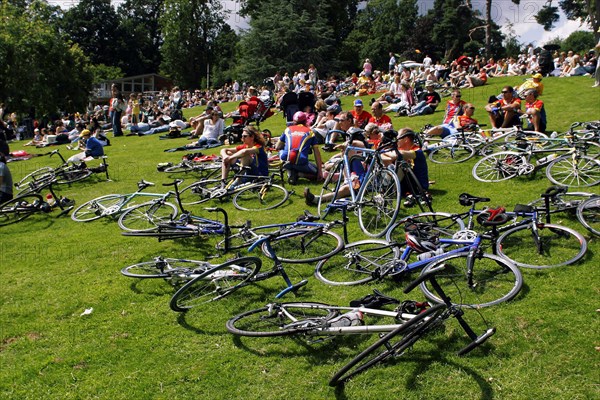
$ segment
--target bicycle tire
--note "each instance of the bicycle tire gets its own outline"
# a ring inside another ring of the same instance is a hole
[[[338,310],[327,308],[332,306],[320,303],[306,302],[300,303],[291,303],[273,304],[257,309],[244,312],[229,319],[226,323],[226,329],[231,333],[238,336],[259,337],[287,336],[296,334],[300,334],[326,325],[326,321],[330,320],[339,314]],[[276,311],[276,316],[272,313]]]
[[[465,229],[465,224],[461,217],[457,214],[441,212],[425,212],[403,218],[397,221],[390,229],[386,235],[386,241],[394,243],[404,243],[405,239],[405,226],[407,222],[424,223],[431,224],[432,234],[440,237],[441,238],[452,238],[455,233]]]
[[[287,201],[289,197],[289,192],[282,186],[266,182],[266,183],[249,186],[236,193],[233,198],[233,203],[236,208],[243,211],[260,211],[269,210],[278,207]]]
[[[40,195],[31,193],[18,196],[4,203],[0,204],[0,226],[5,226],[24,220],[33,214],[41,211],[38,206],[44,203],[44,201]]]
[[[211,199],[211,195],[214,194],[217,189],[221,190],[221,180],[215,179],[206,179],[194,183],[186,187],[179,192],[179,197],[182,205],[193,205],[203,203]]]
[[[88,222],[99,219],[106,216],[118,213],[127,199],[127,195],[115,194],[108,194],[110,195],[101,196],[91,200],[79,206],[72,212],[71,217],[75,222]]]
[[[532,232],[532,222],[527,225],[518,226],[503,233],[497,240],[496,249],[498,255],[513,262],[520,267],[538,269],[551,268],[573,264],[579,260],[585,255],[587,248],[587,242],[581,234],[573,229],[564,226],[553,224],[536,224],[540,239],[539,248]]]
[[[444,314],[447,310],[447,306],[443,304],[437,304],[416,316],[385,335],[379,339],[345,365],[333,376],[329,382],[329,386],[336,386],[341,383],[345,382],[354,376],[360,373],[391,356],[401,355],[407,349],[432,329],[442,323],[445,319]],[[393,344],[389,344],[390,340],[394,339],[397,335],[404,335],[399,341]],[[382,346],[386,346],[384,350],[378,353],[375,352]]]
[[[171,299],[170,306],[173,311],[184,312],[196,306],[221,299],[243,286],[257,274],[261,267],[262,263],[260,259],[255,257],[243,257],[231,260],[222,264],[214,266],[187,283],[176,292]],[[222,285],[228,285],[224,289]]]
[[[376,239],[367,239],[348,244],[339,252],[330,257],[320,261],[317,265],[314,273],[316,278],[326,284],[337,286],[345,286],[356,285],[366,283],[380,278],[382,272],[387,270],[388,266],[400,257],[400,252],[397,246],[391,246],[388,241]]]
[[[180,173],[198,173],[206,179],[214,175],[216,172],[221,171],[222,163],[214,163],[181,163],[164,169],[164,172],[173,174]]]
[[[323,183],[318,201],[318,215],[322,217],[329,211],[328,206],[337,200],[337,194],[344,181],[343,160],[341,159],[334,163],[333,167],[329,169],[328,174]],[[332,200],[328,201],[323,200],[323,196],[327,196],[333,192],[333,196]]]
[[[178,275],[184,275],[189,274],[208,264],[200,261],[179,259],[166,258],[164,259],[156,260],[145,262],[137,263],[126,267],[121,270],[121,274],[128,277],[143,279],[168,278]]]
[[[155,230],[159,224],[168,222],[176,218],[178,211],[177,207],[170,203],[163,201],[150,201],[130,208],[119,216],[118,224],[121,229],[129,232],[150,231]]]
[[[369,175],[366,180],[361,184],[366,186],[362,191],[358,199],[358,217],[359,225],[364,233],[371,237],[383,237],[395,221],[399,211],[401,194],[400,182],[396,173],[386,168],[384,168]]]
[[[429,155],[429,158],[432,162],[440,164],[450,164],[461,163],[466,161],[472,158],[476,153],[475,149],[470,145],[465,144],[455,145],[450,144],[448,145],[443,145],[432,150]]]
[[[314,263],[332,256],[341,251],[344,247],[344,240],[340,235],[334,232],[317,228],[298,228],[285,233],[271,240],[270,244],[279,260],[285,263],[299,264],[300,263]],[[266,243],[262,247],[262,251],[266,256],[270,257]]]
[[[588,187],[600,184],[600,160],[587,156],[581,156],[574,158],[570,155],[567,155],[554,159],[546,168],[546,175],[549,180],[555,184],[563,186],[574,187]]]
[[[436,274],[436,280],[448,297],[452,299],[454,304],[464,308],[481,308],[496,305],[513,299],[521,290],[523,282],[522,274],[513,262],[509,261],[502,257],[491,254],[483,254],[475,258],[473,270],[472,285],[467,282],[467,253],[460,253],[447,256],[428,264],[422,271],[422,275],[444,264],[444,270]],[[428,280],[420,284],[420,288],[428,299],[437,303],[444,303]]]
[[[192,229],[179,229],[175,228],[171,229],[160,229],[156,228],[151,230],[135,231],[128,231],[122,232],[122,236],[139,237],[150,237],[159,239],[159,241],[163,240],[172,239],[188,238],[198,236],[199,234],[198,230]]]
[[[54,176],[54,168],[50,167],[42,167],[28,174],[19,181],[14,185],[17,190],[22,191],[28,190],[30,184],[42,180],[46,180],[50,177]]]
[[[596,236],[600,236],[600,216],[599,212],[600,208],[600,197],[595,197],[582,202],[578,207],[576,213],[577,217],[579,221],[585,228]]]
[[[576,212],[579,205],[594,195],[592,193],[582,192],[565,192],[567,193],[562,193],[550,198],[549,205],[549,209],[550,213],[569,212]],[[546,215],[546,208],[545,199],[541,197],[527,204],[533,207],[537,210],[539,215]]]
[[[83,180],[90,176],[93,172],[91,170],[86,168],[84,169],[69,169],[62,170],[57,170],[56,172],[57,184],[68,184]]]
[[[473,177],[479,181],[484,182],[499,182],[513,178],[518,175],[518,167],[527,163],[524,156],[517,152],[506,151],[492,154],[481,159],[473,166],[472,173]]]
[[[519,131],[515,130],[515,131],[508,134],[503,137],[504,142],[512,142],[516,140],[518,136],[519,137],[524,135],[529,138],[548,139],[548,137],[546,134],[534,131]]]

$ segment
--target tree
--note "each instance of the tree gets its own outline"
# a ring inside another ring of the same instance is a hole
[[[70,45],[60,37],[55,26],[46,23],[49,18],[59,14],[59,10],[41,2],[35,2],[25,8],[13,6],[4,1],[0,6],[0,67],[3,72],[0,76],[0,102],[6,103],[11,110],[20,113],[33,113],[39,115],[47,113],[54,113],[58,110],[73,111],[85,109],[92,84],[92,75],[89,68],[89,60],[78,45]]]
[[[302,68],[306,69],[311,62],[316,66],[321,76],[332,70],[337,70],[337,61],[334,46],[333,32],[326,18],[329,13],[329,4],[325,2],[308,2],[300,0],[271,0],[262,2],[260,13],[250,19],[250,30],[241,38],[238,48],[239,55],[237,73],[239,79],[256,83],[266,77],[271,76],[277,71],[296,71]]]
[[[565,13],[568,19],[573,20],[579,20],[592,28],[596,38],[600,37],[600,5],[597,0],[557,0],[559,6]],[[547,0],[547,2],[536,16],[536,20],[539,24],[543,25],[545,30],[550,30],[559,19],[558,8],[555,4],[554,0]]]
[[[226,24],[216,38],[213,49],[213,63],[210,68],[211,70],[211,86],[216,87],[220,87],[226,82],[231,80],[235,71],[236,59],[235,55],[236,47],[239,41],[238,35]]]
[[[118,66],[125,70],[125,66],[120,57],[121,51],[120,46],[124,46],[119,16],[111,5],[110,0],[81,0],[77,5],[66,11],[60,25],[62,31],[72,42],[77,43],[93,64],[104,64],[110,66]]]
[[[562,43],[561,48],[566,51],[571,50],[577,53],[586,52],[595,47],[595,41],[593,33],[588,31],[575,31],[570,34]]]
[[[161,48],[162,61],[160,68],[163,74],[170,77],[181,86],[188,88],[198,88],[209,64],[213,61],[213,53],[215,40],[223,28],[225,16],[220,2],[216,0],[164,0],[164,11],[160,19],[160,25],[164,38],[164,42]]]

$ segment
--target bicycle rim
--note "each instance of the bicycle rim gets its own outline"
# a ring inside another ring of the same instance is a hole
[[[468,145],[451,145],[438,147],[429,154],[429,158],[432,162],[442,164],[448,164],[461,163],[468,160],[474,156],[475,152],[474,148]]]
[[[557,267],[575,263],[584,256],[587,249],[587,243],[584,237],[575,230],[560,225],[550,224],[537,224],[537,235],[533,232],[532,225],[528,225],[515,228],[506,232],[499,237],[497,243],[497,254],[515,263],[520,267],[539,269]]]
[[[592,233],[600,237],[600,197],[596,197],[588,200],[580,204],[577,210],[577,217],[581,224]]]
[[[239,210],[248,211],[257,211],[273,209],[283,204],[289,196],[289,194],[286,189],[278,185],[267,183],[246,188],[236,194],[233,199],[234,206]]]
[[[116,194],[112,194],[93,199],[83,204],[74,210],[70,217],[77,222],[88,222],[119,212],[126,200],[126,196]]]
[[[22,195],[2,204],[0,210],[0,227],[21,221],[38,212],[41,212],[35,204],[43,204],[42,196],[35,194],[29,194],[25,195]]]
[[[526,163],[524,157],[515,152],[502,152],[490,155],[478,161],[474,166],[472,170],[472,174],[476,180],[484,182],[497,182],[507,180],[517,176],[518,170],[520,166]]]
[[[394,222],[397,217],[400,205],[400,183],[397,175],[389,169],[382,169],[370,175],[363,184],[366,186],[359,199],[359,207],[358,214],[359,224],[363,232],[369,236],[374,237],[379,237],[384,236]]]
[[[176,276],[183,279],[187,276],[191,276],[192,272],[199,274],[206,263],[200,261],[167,258],[134,264],[126,267],[121,270],[121,272],[124,276],[141,279],[156,278],[168,278]]]
[[[331,231],[325,231],[319,227],[315,229],[300,229],[287,232],[271,240],[270,244],[279,260],[286,263],[312,263],[329,257],[339,252],[344,246],[344,242],[340,235]],[[270,256],[267,250],[267,245],[263,243],[262,250],[265,255]]]
[[[600,184],[600,160],[587,156],[582,156],[574,158],[569,155],[554,160],[546,167],[546,175],[550,181],[558,185],[572,187],[585,187],[594,186]]]
[[[301,333],[313,329],[325,326],[327,321],[337,315],[338,311],[330,308],[331,306],[325,304],[308,302],[306,303],[293,303],[271,304],[256,310],[247,311],[232,318],[227,321],[226,326],[227,330],[231,333],[240,336],[262,337],[273,336],[281,336]]]
[[[124,213],[121,216],[118,221],[118,224],[123,230],[133,232],[139,231],[141,232],[155,230],[160,223],[165,223],[173,220],[176,216],[178,211],[176,206],[170,203],[159,201],[155,202],[145,203],[129,209]]]
[[[208,180],[203,180],[190,185],[183,189],[179,193],[179,197],[181,202],[184,206],[189,205],[199,204],[207,201],[211,199],[211,196],[217,189],[221,189],[221,181],[214,179],[206,179]]]
[[[170,302],[171,309],[178,312],[183,312],[200,305],[221,299],[244,285],[260,270],[261,264],[261,260],[254,257],[244,257],[235,259],[209,269],[184,285],[175,293]]]
[[[457,232],[463,230],[465,226],[464,222],[459,215],[455,214],[440,212],[427,212],[406,217],[396,222],[386,234],[386,241],[394,243],[404,243],[405,239],[405,226],[408,222],[432,224],[432,233],[439,236],[441,238],[451,238]]]
[[[443,264],[445,269],[436,274],[436,280],[453,303],[464,308],[481,308],[495,305],[513,299],[518,293],[522,286],[522,275],[516,266],[511,262],[501,257],[490,254],[484,254],[480,257],[476,257],[470,283],[467,278],[467,254],[456,254],[441,259],[431,263],[423,269],[422,274],[425,274],[431,270]],[[427,298],[437,303],[443,302],[429,281],[421,283],[421,289]]]
[[[397,246],[390,246],[389,242],[383,240],[369,239],[348,244],[338,253],[326,259],[319,262],[315,270],[315,276],[321,281],[330,285],[340,286],[353,285],[365,283],[379,278],[400,255],[399,250]]]

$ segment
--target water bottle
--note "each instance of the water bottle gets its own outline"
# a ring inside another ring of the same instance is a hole
[[[553,153],[549,155],[540,159],[537,161],[537,165],[541,165],[549,162],[553,160],[558,156],[556,153]]]
[[[426,260],[438,255],[440,255],[444,253],[444,251],[442,248],[438,248],[438,249],[431,251],[423,253],[417,255],[417,259],[420,261]]]
[[[357,326],[363,324],[363,313],[357,310],[352,310],[338,317],[331,320],[329,325],[332,327],[340,327]]]
[[[51,206],[49,207],[54,207],[56,203],[56,201],[53,196],[53,195],[49,193],[49,194],[46,195],[46,202]]]
[[[356,173],[352,172],[351,174],[351,178],[352,186],[354,190],[358,190],[360,187],[360,181],[358,176]]]

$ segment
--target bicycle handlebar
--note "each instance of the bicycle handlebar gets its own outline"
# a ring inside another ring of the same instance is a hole
[[[163,183],[162,185],[167,187],[170,186],[174,186],[178,185],[184,181],[183,179],[176,179],[172,182],[168,183]]]

